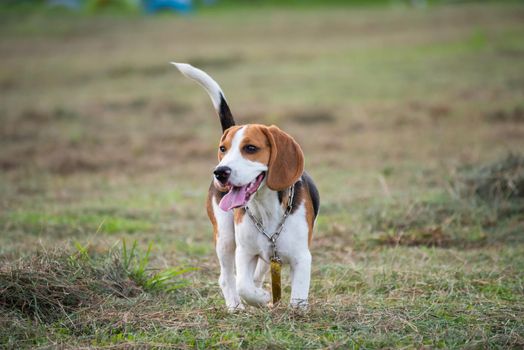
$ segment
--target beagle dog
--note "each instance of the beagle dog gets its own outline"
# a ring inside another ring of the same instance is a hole
[[[319,209],[319,193],[311,178],[304,170],[304,155],[298,143],[289,135],[277,127],[257,124],[236,125],[221,88],[207,73],[188,64],[172,62],[182,74],[200,84],[209,94],[220,119],[223,133],[218,146],[218,164],[213,172],[214,176],[207,197],[207,212],[213,226],[216,251],[221,268],[219,282],[228,310],[244,309],[244,304],[263,306],[270,302],[270,293],[263,288],[264,279],[268,272],[271,258],[277,254],[280,262],[291,265],[291,306],[303,308],[307,307],[312,259],[309,249],[314,225]]]

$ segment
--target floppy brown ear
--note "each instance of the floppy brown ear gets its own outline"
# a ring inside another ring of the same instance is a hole
[[[269,188],[275,191],[281,191],[286,189],[295,183],[300,177],[304,170],[304,156],[301,148],[298,144],[292,137],[275,126],[271,126],[266,129],[266,135],[270,144],[271,150],[266,183]]]

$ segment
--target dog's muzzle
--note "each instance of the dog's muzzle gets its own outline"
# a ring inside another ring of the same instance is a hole
[[[222,185],[226,185],[228,181],[231,174],[231,168],[230,168],[226,166],[220,166],[215,169],[213,173],[215,177]]]

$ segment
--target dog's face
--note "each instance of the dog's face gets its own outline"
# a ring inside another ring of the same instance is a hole
[[[234,126],[226,130],[220,139],[218,154],[219,163],[214,172],[215,176],[214,185],[224,192],[228,192],[222,199],[219,205],[225,211],[235,208],[245,206],[251,197],[259,188],[265,184],[272,190],[277,191],[284,190],[296,182],[303,172],[304,166],[304,157],[300,147],[293,138],[275,126],[268,126],[254,124],[239,126]]]

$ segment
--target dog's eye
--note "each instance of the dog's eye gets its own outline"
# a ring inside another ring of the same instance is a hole
[[[247,145],[243,147],[244,151],[247,153],[252,154],[257,152],[258,151],[258,147],[257,147],[253,145]]]
[[[220,146],[219,148],[220,152],[224,153],[225,151],[226,153],[226,148],[224,146]]]

